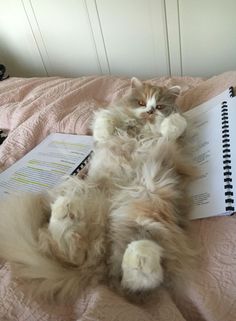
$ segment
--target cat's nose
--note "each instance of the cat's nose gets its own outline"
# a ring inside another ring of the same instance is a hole
[[[154,113],[155,109],[154,107],[150,107],[152,108],[147,112],[151,114]]]

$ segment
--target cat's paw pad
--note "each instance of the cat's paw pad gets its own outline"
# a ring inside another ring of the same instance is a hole
[[[162,249],[159,245],[152,241],[148,240],[140,240],[138,241],[134,241],[129,244],[124,254],[122,264],[122,269],[123,273],[122,280],[122,286],[127,289],[132,291],[149,290],[153,289],[160,285],[163,280],[163,270],[161,265]]]
[[[160,131],[163,137],[164,137],[170,140],[175,140],[177,139],[183,134],[187,127],[187,122],[185,118],[179,114],[177,113],[173,114],[172,114],[164,119],[161,124],[160,127]]]

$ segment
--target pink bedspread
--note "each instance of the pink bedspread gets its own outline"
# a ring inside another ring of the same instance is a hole
[[[128,302],[106,288],[101,286],[85,291],[83,297],[79,298],[75,304],[67,307],[60,305],[40,305],[26,297],[12,280],[8,265],[4,262],[0,263],[0,320],[23,321],[54,320],[73,321],[71,320],[115,321],[166,321],[172,320],[181,321],[185,320],[198,321],[232,321],[236,319],[236,217],[220,217],[200,220],[191,222],[191,235],[199,244],[202,249],[200,259],[201,263],[198,276],[193,274],[187,282],[185,292],[186,300],[173,300],[167,290],[160,289],[157,294],[144,303],[137,305]],[[83,77],[75,79],[67,79],[58,77],[25,79],[21,78],[11,78],[0,83],[0,129],[9,130],[9,136],[0,147],[0,169],[4,170],[40,142],[47,135],[52,132],[59,132],[83,134],[90,134],[89,125],[93,110],[106,105],[126,91],[129,85],[129,79],[124,79],[105,76],[101,77]],[[236,72],[229,72],[204,80],[200,78],[179,77],[152,79],[155,84],[178,84],[182,86],[182,94],[177,101],[184,111],[195,106],[215,95],[232,85],[236,86]]]

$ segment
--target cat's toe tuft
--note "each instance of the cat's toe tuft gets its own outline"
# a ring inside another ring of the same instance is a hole
[[[122,264],[122,269],[123,273],[122,280],[122,286],[127,289],[133,291],[145,290],[149,290],[153,289],[157,287],[162,283],[163,279],[163,270],[161,265],[162,249],[159,245],[152,241],[148,240],[140,240],[138,241],[134,241],[129,244],[124,254]]]

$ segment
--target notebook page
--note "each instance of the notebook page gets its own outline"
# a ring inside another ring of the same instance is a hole
[[[231,167],[232,178],[233,192],[234,206],[236,209],[236,97],[234,97],[229,101],[228,102],[228,113],[229,117],[228,118],[229,122],[230,146],[231,164],[230,164],[232,168]]]
[[[221,104],[218,105],[202,113],[195,114],[191,119],[194,123],[194,127],[196,128],[194,140],[197,147],[194,154],[194,158],[200,170],[200,177],[193,182],[190,188],[190,192],[193,198],[194,204],[193,210],[191,214],[191,218],[194,219],[212,216],[221,215],[225,213],[224,180],[223,166],[222,143]]]
[[[0,197],[1,197],[14,191],[35,192],[40,192],[50,188],[59,183],[62,178],[63,177],[71,174],[75,169],[88,155],[92,151],[93,140],[92,136],[83,136],[68,134],[62,134],[56,133],[50,135],[37,146],[22,158],[10,167],[0,174]]]

